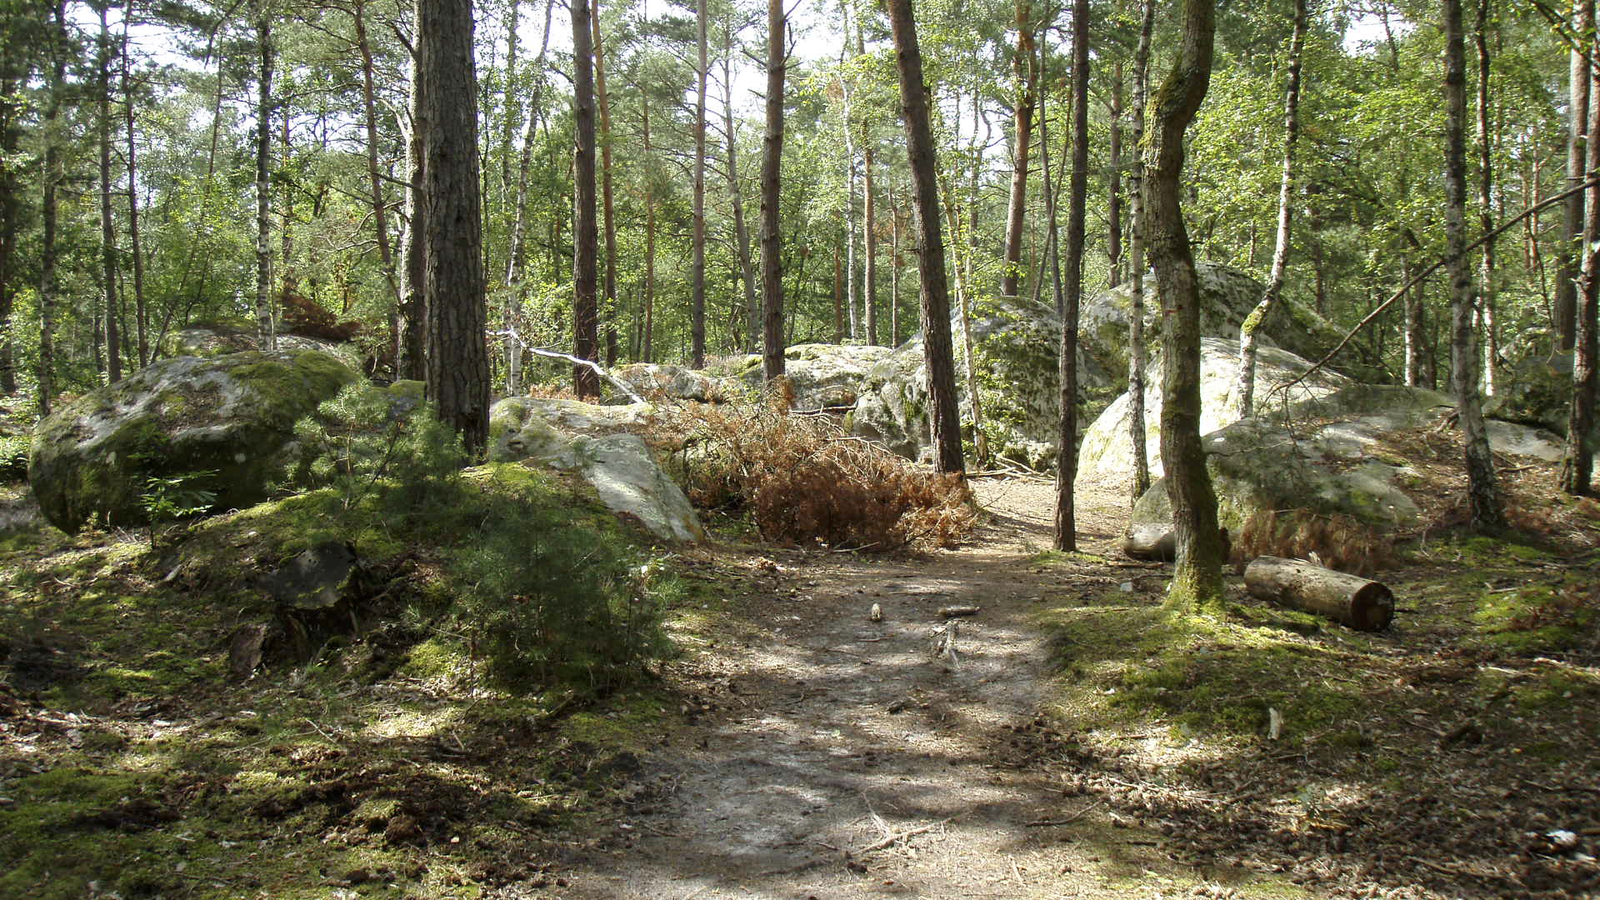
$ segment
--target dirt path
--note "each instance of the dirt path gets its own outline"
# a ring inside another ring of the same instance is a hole
[[[695,672],[709,709],[690,750],[668,750],[645,762],[649,792],[608,842],[585,861],[563,896],[700,900],[724,897],[790,898],[1150,896],[1125,878],[1146,882],[1150,867],[1166,868],[1148,831],[1115,828],[1096,804],[1065,789],[1060,767],[1032,765],[1035,749],[1052,736],[1037,714],[1049,653],[1029,619],[1046,593],[1064,590],[1061,570],[1029,564],[1028,558],[1049,546],[1053,487],[1042,481],[981,482],[979,498],[992,515],[966,549],[915,560],[820,554],[783,556],[751,619],[770,623],[697,662],[720,668]],[[1116,533],[1107,497],[1081,517],[1082,550],[1103,554]],[[941,606],[981,606],[975,617],[959,619],[954,660],[933,653]],[[1073,590],[1118,577],[1109,567],[1102,577],[1075,575]],[[873,603],[881,606],[882,622],[868,618]]]

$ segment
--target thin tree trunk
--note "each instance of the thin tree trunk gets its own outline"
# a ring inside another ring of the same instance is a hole
[[[0,60],[5,69],[0,75],[0,393],[10,397],[18,388],[15,368],[17,356],[15,336],[20,330],[11,326],[19,284],[15,278],[17,242],[21,225],[21,208],[16,171],[12,160],[16,158],[20,135],[16,123],[20,105],[13,100],[14,92],[26,74],[25,67],[14,62],[12,58]]]
[[[768,381],[784,375],[785,367],[783,329],[784,319],[780,230],[781,164],[784,133],[784,86],[787,61],[786,45],[787,24],[783,0],[768,0],[768,36],[767,83],[761,181],[761,231],[763,311],[763,374]]]
[[[707,0],[698,0],[696,29],[698,58],[696,88],[695,153],[693,192],[693,235],[691,347],[691,366],[696,369],[704,369],[706,345],[705,302],[705,241],[706,227],[705,202],[706,134],[706,100],[708,75]]]
[[[400,305],[402,301],[394,262],[388,223],[388,213],[378,155],[378,120],[375,101],[373,57],[365,26],[366,0],[354,0],[351,11],[357,47],[361,59],[363,118],[366,137],[366,159],[369,191],[371,198],[380,264],[388,292],[388,321],[391,335],[398,334]]]
[[[1006,296],[1017,296],[1021,272],[1021,258],[1025,224],[1027,180],[1034,111],[1037,95],[1037,76],[1034,26],[1029,0],[1017,0],[1015,7],[1015,25],[1017,32],[1017,46],[1012,60],[1017,93],[1014,109],[1015,117],[1012,178],[1009,199],[1002,275],[1000,293]]]
[[[1107,225],[1108,287],[1114,290],[1122,282],[1123,245],[1123,197],[1122,174],[1123,160],[1121,136],[1122,132],[1124,69],[1120,56],[1114,64],[1111,105],[1110,112],[1109,155],[1111,162],[1109,178],[1108,221]]]
[[[1419,283],[1411,287],[1404,298],[1403,347],[1403,381],[1407,386],[1416,387],[1421,385],[1423,363],[1422,302],[1424,294],[1423,285]],[[1414,276],[1409,256],[1402,254],[1401,261],[1402,284],[1409,284]]]
[[[644,296],[644,318],[642,360],[647,363],[653,362],[655,292],[656,232],[656,207],[652,181],[646,179],[644,187],[646,204],[646,254]],[[648,92],[642,92],[643,147],[647,163],[654,163],[651,141]]]
[[[1460,0],[1443,0],[1443,22],[1446,42],[1444,91],[1447,106],[1445,187],[1446,191],[1445,223],[1451,283],[1452,340],[1452,380],[1458,395],[1473,528],[1490,533],[1503,530],[1506,526],[1481,407],[1473,327],[1474,287],[1469,263],[1464,252],[1467,185],[1465,142],[1466,119],[1464,39]]]
[[[1566,446],[1560,478],[1561,489],[1568,494],[1578,495],[1590,493],[1595,446],[1591,438],[1596,422],[1596,397],[1600,379],[1597,375],[1597,346],[1600,342],[1600,186],[1591,186],[1584,194],[1583,261],[1582,297],[1574,316],[1573,379]],[[1593,73],[1590,97],[1586,164],[1589,171],[1600,169],[1600,73]],[[1600,38],[1585,35],[1583,40],[1591,55],[1600,47]]]
[[[132,256],[133,284],[135,307],[136,350],[139,367],[147,366],[151,360],[148,330],[148,313],[144,288],[144,259],[142,245],[136,157],[135,118],[128,47],[128,33],[131,16],[125,9],[120,51],[121,63],[120,81],[124,102],[126,134],[126,168],[128,175],[129,229],[130,251]]]
[[[591,0],[591,21],[593,32],[595,63],[595,85],[600,124],[601,172],[601,195],[604,243],[606,256],[603,286],[604,295],[600,315],[604,322],[607,367],[615,365],[617,356],[616,307],[616,239],[615,235],[612,174],[613,162],[610,108],[606,82],[605,54],[597,1]]]
[[[1494,212],[1492,192],[1493,182],[1492,135],[1490,127],[1489,94],[1491,63],[1487,40],[1489,0],[1479,0],[1474,38],[1478,70],[1476,97],[1477,148],[1479,167],[1478,190],[1479,224],[1486,238],[1481,249],[1480,266],[1481,295],[1479,304],[1484,344],[1483,363],[1483,389],[1485,396],[1493,397],[1497,392],[1496,363],[1499,351],[1496,316]]]
[[[424,83],[417,54],[413,52],[411,90],[409,99],[411,126],[407,141],[408,182],[406,196],[407,210],[401,292],[400,329],[396,336],[396,377],[407,380],[423,380],[426,376],[426,311],[425,276],[427,265],[428,197],[425,190],[425,137],[431,126],[428,120],[430,111],[424,97]],[[414,20],[421,21],[423,0],[414,0]]]
[[[1151,477],[1147,453],[1146,416],[1146,372],[1147,362],[1145,332],[1145,238],[1147,230],[1143,196],[1145,159],[1144,136],[1154,9],[1154,0],[1142,0],[1140,33],[1135,56],[1132,144],[1134,148],[1134,159],[1130,171],[1130,285],[1131,289],[1129,386],[1131,451],[1134,466],[1131,500],[1136,502],[1151,487]]]
[[[108,379],[113,385],[121,380],[122,368],[117,309],[117,263],[116,240],[112,215],[110,163],[111,151],[110,77],[109,73],[111,50],[106,5],[98,9],[99,17],[97,98],[98,110],[99,177],[101,244],[103,271],[103,309]]]
[[[1586,37],[1595,30],[1595,0],[1574,0],[1574,33],[1580,37],[1569,57],[1569,128],[1567,150],[1567,186],[1569,190],[1580,186],[1585,178],[1587,151],[1587,130],[1590,117],[1591,87],[1590,71],[1593,42]],[[1573,195],[1563,204],[1562,239],[1558,242],[1557,265],[1558,275],[1554,294],[1555,324],[1558,349],[1572,349],[1575,340],[1578,281],[1580,274],[1579,242],[1586,218],[1583,195]]]
[[[1177,558],[1169,588],[1168,603],[1177,610],[1207,609],[1221,603],[1223,592],[1221,569],[1225,551],[1217,521],[1217,509],[1200,438],[1199,348],[1200,340],[1199,292],[1193,259],[1180,202],[1184,156],[1183,136],[1207,91],[1212,66],[1215,13],[1213,0],[1185,0],[1178,59],[1166,80],[1151,99],[1143,193],[1150,255],[1157,276],[1163,321],[1163,405],[1161,417],[1161,449],[1177,544]]]
[[[426,391],[439,417],[459,433],[469,457],[480,457],[488,442],[489,372],[486,345],[486,302],[481,245],[481,202],[471,0],[421,0],[417,45],[422,92],[429,109],[425,137],[425,191],[429,202],[424,292],[427,299]]]
[[[511,183],[511,159],[518,109],[516,100],[518,93],[516,81],[518,55],[520,47],[520,0],[507,0],[506,28],[507,55],[505,65],[504,98],[501,121],[500,186],[502,204],[506,199]]]
[[[272,45],[270,20],[264,10],[258,10],[259,19],[256,24],[257,51],[259,55],[257,78],[255,188],[256,210],[256,311],[259,347],[264,350],[276,350],[276,337],[271,300],[272,266],[270,242],[270,192],[272,93],[272,81],[274,74],[274,50]]]
[[[856,287],[856,260],[855,255],[857,226],[855,200],[855,187],[856,179],[854,142],[851,127],[852,110],[849,86],[841,76],[843,103],[843,116],[842,129],[845,146],[844,158],[846,171],[845,213],[847,226],[845,238],[845,293],[849,327],[849,336],[852,342],[860,340],[861,334]],[[841,52],[841,64],[850,44],[848,21],[845,25],[845,47]],[[848,17],[848,3],[841,3],[841,10]]]
[[[531,68],[534,75],[532,91],[522,125],[513,220],[507,264],[506,282],[508,296],[505,313],[505,330],[514,333],[523,298],[522,284],[526,268],[528,215],[528,199],[533,143],[536,131],[536,124],[542,115],[543,63],[548,50],[552,22],[553,0],[546,0],[540,50]],[[508,362],[507,395],[520,394],[523,362],[523,344],[508,333],[505,350]],[[646,136],[646,150],[648,154],[648,130]]]
[[[865,313],[866,338],[869,345],[879,345],[878,311],[876,297],[877,260],[876,212],[874,182],[875,155],[872,141],[870,115],[862,124],[863,179],[863,250],[864,254],[862,302]],[[856,51],[858,58],[865,58],[864,31],[859,15],[856,22]]]
[[[929,116],[929,101],[910,0],[886,0],[895,46],[910,168],[915,188],[915,200],[921,240],[919,261],[922,325],[926,355],[927,383],[935,468],[942,472],[959,473],[964,471],[950,333],[950,314],[943,242],[940,224],[936,157]]]
[[[295,290],[297,283],[297,274],[293,265],[293,236],[292,221],[294,194],[294,187],[289,178],[283,180],[282,207],[280,213],[280,257],[282,268],[279,297],[283,298]],[[282,154],[281,169],[288,172],[293,153],[290,116],[282,116]],[[287,302],[280,298],[279,309]]]
[[[576,137],[574,161],[574,315],[575,355],[582,359],[598,362],[597,279],[596,148],[592,42],[589,0],[576,0],[570,5],[574,59],[574,95],[573,102]],[[574,365],[574,389],[580,399],[599,397],[599,379],[591,367]]]
[[[38,405],[41,416],[47,416],[52,410],[55,391],[54,331],[58,288],[56,267],[57,263],[58,186],[63,178],[58,128],[59,112],[63,91],[68,50],[65,19],[65,0],[53,0],[50,35],[50,70],[44,113],[44,159],[40,264],[38,387]]]
[[[834,342],[841,345],[844,340],[844,288],[842,260],[843,256],[843,246],[836,246],[833,255],[833,301],[834,323]]]
[[[1056,550],[1072,551],[1076,549],[1073,487],[1077,468],[1077,371],[1076,358],[1082,290],[1088,166],[1088,91],[1090,75],[1089,42],[1089,0],[1074,0],[1072,32],[1073,70],[1073,112],[1072,165],[1070,178],[1062,341],[1059,358],[1061,412],[1058,449],[1057,496],[1054,537]]]
[[[744,214],[742,189],[737,164],[737,125],[732,104],[732,85],[731,60],[733,51],[731,22],[724,21],[723,90],[727,169],[737,262],[745,304],[746,335],[745,352],[757,352],[761,327],[761,313],[756,288],[756,282],[749,233]]]
[[[1306,0],[1296,0],[1288,68],[1288,79],[1284,108],[1284,151],[1279,194],[1278,217],[1272,266],[1266,288],[1258,303],[1241,324],[1239,342],[1240,361],[1233,391],[1241,417],[1252,417],[1257,353],[1257,333],[1275,306],[1283,289],[1291,239],[1294,180],[1294,157],[1299,131],[1298,107],[1301,83],[1302,57],[1307,20]]]
[[[890,346],[898,347],[900,342],[900,275],[901,269],[899,237],[900,233],[900,210],[894,196],[893,180],[891,181],[890,192],[891,238],[891,282],[890,305]]]

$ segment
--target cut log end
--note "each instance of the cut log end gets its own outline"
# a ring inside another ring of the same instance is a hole
[[[1381,583],[1302,561],[1263,556],[1251,562],[1245,572],[1246,588],[1251,595],[1277,604],[1323,616],[1357,630],[1378,631],[1387,628],[1393,619],[1395,602],[1392,591]]]
[[[1395,599],[1391,590],[1380,582],[1370,581],[1352,593],[1350,604],[1351,627],[1365,631],[1380,631],[1386,629],[1393,620],[1395,607]]]

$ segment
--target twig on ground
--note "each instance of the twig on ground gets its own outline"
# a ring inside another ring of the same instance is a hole
[[[890,835],[879,841],[860,849],[857,853],[863,854],[885,849],[902,840],[934,830],[951,822],[956,817],[952,816],[929,824]]]
[[[1066,825],[1075,822],[1095,809],[1104,805],[1106,801],[1099,800],[1081,809],[1075,813],[1063,819],[1049,819],[1032,821],[1025,824],[1029,827],[1050,827]]]

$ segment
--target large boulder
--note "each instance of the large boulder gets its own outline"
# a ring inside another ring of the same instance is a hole
[[[800,344],[785,349],[785,374],[792,393],[791,408],[797,411],[810,412],[825,410],[844,412],[855,406],[866,385],[869,371],[896,351],[887,347],[864,345]],[[752,390],[760,391],[765,381],[760,356],[747,356],[733,375]]]
[[[1409,460],[1407,431],[1439,427],[1441,419],[1454,413],[1456,404],[1450,396],[1420,388],[1353,384],[1300,403],[1289,414],[1273,420],[1252,418],[1236,421],[1203,436],[1207,465],[1217,497],[1220,524],[1239,534],[1261,515],[1301,511],[1325,517],[1343,516],[1382,534],[1416,524],[1433,481]],[[1560,457],[1558,439],[1549,432],[1511,423],[1493,422],[1488,431],[1494,452],[1551,461]],[[1171,511],[1164,480],[1158,480],[1136,504],[1131,518],[1135,525],[1170,523]]]
[[[594,406],[588,414],[572,407],[573,401],[531,401],[522,397],[498,401],[491,409],[489,452],[492,461],[503,462],[530,460],[563,472],[576,473],[594,487],[601,502],[612,511],[634,518],[659,539],[693,542],[705,539],[704,530],[681,488],[660,468],[642,437],[623,430],[609,430],[602,424],[609,411],[623,408]],[[575,421],[588,429],[588,433],[575,433],[567,428]],[[621,416],[614,418],[615,428],[630,427]],[[633,423],[641,422],[645,412],[639,409]]]
[[[645,400],[691,401],[705,403],[720,403],[726,400],[727,384],[723,379],[683,366],[643,363],[633,363],[612,370],[612,374]]]
[[[261,501],[286,464],[296,422],[358,377],[355,372],[328,354],[308,350],[296,352],[243,352],[211,358],[179,357],[152,364],[117,383],[96,390],[53,414],[36,428],[31,446],[29,478],[45,517],[60,529],[73,533],[89,522],[109,526],[129,526],[147,523],[153,479],[177,480],[169,487],[196,497],[202,491],[214,495],[214,508],[243,507]]]
[[[1258,416],[1278,419],[1310,400],[1331,394],[1353,384],[1348,378],[1323,368],[1292,388],[1285,387],[1312,367],[1309,362],[1282,349],[1258,346],[1255,402]],[[1077,484],[1130,485],[1134,463],[1130,439],[1132,402],[1130,394],[1124,392],[1084,432],[1079,449]],[[1209,336],[1201,341],[1201,434],[1207,434],[1239,420],[1238,408],[1228,399],[1237,377],[1239,361],[1237,341]],[[1153,477],[1159,477],[1163,471],[1160,458],[1161,358],[1156,354],[1147,366],[1145,409],[1146,455]]]
[[[1098,294],[1085,304],[1080,315],[1080,344],[1095,366],[1112,374],[1121,389],[1126,386],[1131,328],[1132,290],[1128,284]],[[1240,269],[1199,261],[1196,265],[1201,297],[1201,335],[1229,339],[1237,343],[1239,327],[1266,290],[1263,284]],[[1285,349],[1296,355],[1316,361],[1339,343],[1344,331],[1287,293],[1279,301],[1259,331],[1260,344]],[[1392,379],[1382,362],[1366,357],[1364,348],[1352,346],[1332,364],[1337,370],[1362,382],[1381,383]],[[1160,303],[1153,274],[1145,279],[1144,313],[1146,332],[1151,347],[1159,344]]]
[[[241,352],[254,351],[260,347],[256,329],[222,324],[208,324],[188,327],[169,334],[163,341],[161,347],[163,355],[175,357],[180,356],[213,357]],[[351,369],[360,371],[363,364],[362,355],[357,345],[348,341],[337,341],[291,333],[277,334],[276,340],[279,352],[318,351],[332,356]]]

